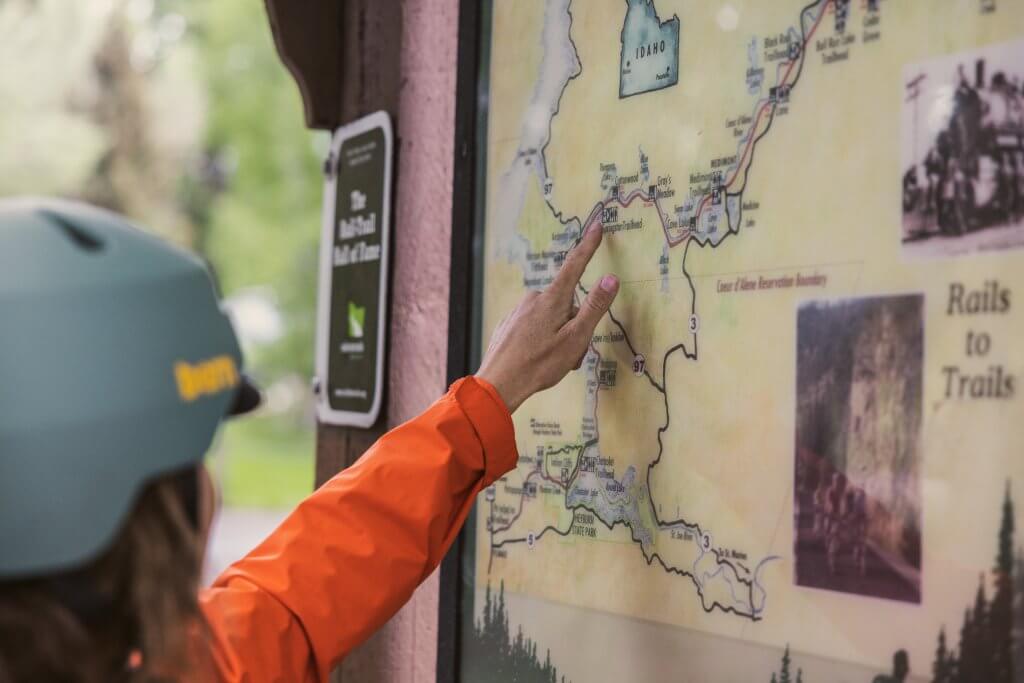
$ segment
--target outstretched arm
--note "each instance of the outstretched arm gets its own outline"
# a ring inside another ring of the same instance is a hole
[[[469,377],[461,381],[421,416],[383,436],[357,463],[336,476],[303,502],[264,543],[226,571],[200,599],[212,632],[216,667],[224,680],[325,680],[332,665],[389,619],[439,563],[464,522],[476,493],[514,466],[517,456],[510,414],[491,386]]]
[[[212,661],[222,681],[326,681],[332,667],[397,612],[423,580],[435,569],[461,529],[477,493],[516,465],[517,455],[511,413],[531,394],[554,385],[583,358],[597,322],[609,308],[619,285],[612,275],[600,279],[577,309],[574,303],[576,284],[601,240],[600,228],[591,230],[567,258],[558,276],[546,292],[529,294],[495,332],[478,376],[461,380],[422,415],[386,434],[353,466],[339,474],[304,501],[267,540],[224,573],[199,599],[210,629]]]

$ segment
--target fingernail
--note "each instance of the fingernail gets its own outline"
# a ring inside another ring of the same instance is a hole
[[[619,281],[617,277],[613,275],[605,275],[600,282],[600,287],[607,292],[614,293],[618,289]]]

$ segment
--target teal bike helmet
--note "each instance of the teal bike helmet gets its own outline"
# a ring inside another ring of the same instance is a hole
[[[73,570],[95,558],[112,543],[142,488],[156,477],[200,463],[223,417],[254,409],[260,394],[242,372],[242,354],[231,323],[221,309],[211,275],[201,259],[147,234],[111,213],[69,201],[0,200],[0,581]]]

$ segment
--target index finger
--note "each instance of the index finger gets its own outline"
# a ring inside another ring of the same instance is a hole
[[[599,220],[595,219],[576,246],[567,255],[560,270],[550,285],[549,290],[560,294],[564,293],[571,294],[575,289],[595,252],[601,243],[603,235],[602,225]]]

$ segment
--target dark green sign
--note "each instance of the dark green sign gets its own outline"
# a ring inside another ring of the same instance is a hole
[[[329,160],[321,260],[317,368],[319,394],[318,411],[322,422],[367,427],[375,422],[380,412],[385,354],[392,148],[392,128],[387,113],[379,112],[338,130],[335,135]]]

